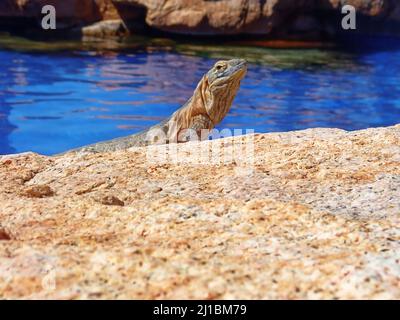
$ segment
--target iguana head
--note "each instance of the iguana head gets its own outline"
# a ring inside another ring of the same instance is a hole
[[[180,109],[176,111],[168,121],[166,127],[169,142],[175,139],[179,141],[187,141],[187,129],[195,130],[198,135],[203,130],[209,130],[215,127],[225,116],[228,112],[242,80],[246,73],[247,69],[247,62],[242,59],[234,59],[227,61],[218,61],[202,78],[189,101]]]
[[[225,116],[228,112],[235,96],[240,86],[240,82],[244,77],[247,71],[247,62],[243,59],[232,59],[234,60],[223,61],[219,61],[212,67],[202,79],[200,89],[204,106],[208,115],[214,124],[218,124]]]

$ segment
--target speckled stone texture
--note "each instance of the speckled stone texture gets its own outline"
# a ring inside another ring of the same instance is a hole
[[[174,148],[161,146],[101,154],[70,154],[52,158],[30,153],[21,155],[0,157],[0,298],[30,298],[81,299],[118,298],[141,299],[313,299],[400,298],[400,125],[392,127],[350,132],[334,129],[314,129],[287,133],[259,134],[202,142],[191,142],[177,146],[178,156],[173,155]],[[255,147],[246,153],[230,151],[252,143]],[[166,152],[169,157],[163,161],[155,156]],[[218,163],[223,154],[225,161]]]

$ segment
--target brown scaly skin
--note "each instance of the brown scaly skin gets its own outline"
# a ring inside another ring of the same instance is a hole
[[[228,112],[242,80],[246,73],[247,69],[247,64],[245,60],[241,59],[235,59],[227,61],[220,61],[215,64],[213,68],[206,73],[200,81],[195,90],[193,95],[182,107],[172,114],[172,116],[158,124],[142,132],[132,135],[107,141],[97,143],[68,151],[69,152],[104,152],[127,149],[136,146],[146,146],[154,144],[161,144],[187,141],[196,133],[196,139],[208,136],[203,134],[214,128],[225,116]]]

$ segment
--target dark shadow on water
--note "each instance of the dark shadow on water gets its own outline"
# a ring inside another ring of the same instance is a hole
[[[359,54],[365,54],[377,52],[388,51],[400,51],[400,38],[391,36],[382,36],[360,35],[350,34],[342,34],[338,39],[338,49],[344,51]]]

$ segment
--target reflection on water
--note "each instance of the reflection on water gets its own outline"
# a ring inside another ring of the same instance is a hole
[[[216,49],[209,52],[202,48],[197,49],[208,54],[197,54],[193,47],[181,46],[178,52],[167,50],[141,50],[133,49],[116,52],[108,51],[100,53],[92,50],[74,50],[66,52],[40,52],[32,53],[0,49],[0,154],[19,152],[31,150],[45,154],[52,154],[82,145],[133,133],[158,122],[168,116],[188,99],[202,75],[219,58],[229,56],[250,57],[249,72],[229,114],[219,128],[253,128],[258,132],[286,131],[314,127],[335,127],[351,130],[375,126],[391,125],[400,122],[400,90],[399,85],[400,51],[383,51],[365,54],[346,54],[332,51],[308,50],[271,50],[259,48],[246,48],[247,52],[227,50],[220,52]]]

